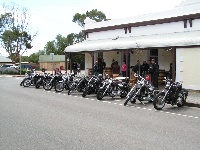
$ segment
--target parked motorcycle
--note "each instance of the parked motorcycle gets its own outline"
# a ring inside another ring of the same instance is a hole
[[[188,94],[188,91],[184,88],[182,88],[182,84],[179,82],[173,82],[172,79],[166,79],[165,77],[165,83],[164,90],[157,94],[153,101],[154,108],[158,110],[161,110],[165,105],[165,103],[173,105],[178,105],[176,106],[181,107],[185,105]]]
[[[135,103],[137,99],[138,100],[144,105],[145,105],[143,101],[152,102],[153,102],[154,97],[159,93],[159,89],[155,87],[152,86],[150,82],[150,81],[147,80],[143,77],[135,73],[134,75],[137,79],[137,81],[133,87],[131,89],[127,95],[127,97],[124,103],[124,105],[125,107],[130,100],[131,103]]]
[[[93,75],[89,80],[86,87],[83,91],[82,97],[86,97],[84,96],[92,94],[97,94],[97,92],[102,84],[103,78],[101,74],[100,73],[98,77]]]
[[[30,73],[26,73],[24,78],[23,79],[20,84],[20,86],[24,86],[24,83],[27,79],[28,81],[32,79],[35,74]]]
[[[43,88],[46,90],[51,90],[54,86],[55,88],[56,83],[63,80],[62,75],[63,74],[58,74],[54,75],[50,74],[47,74],[44,79]]]
[[[104,96],[108,96],[112,97],[112,98],[116,96],[120,96],[122,98],[126,97],[127,94],[130,89],[130,85],[129,83],[130,79],[128,78],[129,77],[125,78],[123,82],[121,82],[118,80],[113,79],[111,78],[107,79],[103,82],[103,86],[101,86],[97,93],[97,98],[98,100],[102,100]]]
[[[37,88],[37,89],[41,87],[39,86],[43,86],[45,76],[47,75],[45,74],[39,74],[39,77],[38,75],[37,80],[35,84],[35,88]]]
[[[62,92],[64,89],[69,90],[70,88],[70,86],[73,82],[73,74],[69,75],[66,75],[61,78],[63,79],[57,80],[57,81],[55,85],[55,91],[58,92]]]
[[[36,83],[40,77],[40,74],[28,74],[25,78],[25,80],[24,78],[22,82],[24,82],[19,84],[25,86],[23,87],[35,86],[36,84]]]
[[[69,96],[72,92],[73,91],[83,92],[85,88],[86,87],[89,80],[89,77],[87,76],[78,77],[80,76],[76,77],[76,80],[75,78],[71,84],[70,84],[68,92],[68,94]]]

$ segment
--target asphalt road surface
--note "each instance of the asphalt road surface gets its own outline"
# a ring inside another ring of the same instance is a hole
[[[12,78],[0,77],[0,150],[86,150],[147,150],[196,150],[200,149],[200,109],[186,106],[182,108],[173,107],[169,105],[165,106],[162,111],[156,111],[151,103],[146,103],[146,107],[137,101],[134,105],[130,104],[128,107],[123,106],[124,99],[118,98],[113,98],[105,97],[102,101],[98,101],[94,95],[86,96],[86,98],[82,98],[80,93],[73,93],[69,97],[66,90],[61,93],[57,93],[53,90],[48,92],[42,89],[35,89],[35,87],[26,88],[19,86],[22,78],[10,77]]]

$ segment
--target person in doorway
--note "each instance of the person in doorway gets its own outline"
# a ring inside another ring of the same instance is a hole
[[[111,65],[111,69],[113,74],[113,67],[115,63],[115,60],[113,59]]]
[[[113,65],[113,74],[120,74],[120,66],[119,66],[117,61],[115,61],[115,63]]]
[[[106,64],[103,58],[102,61],[102,66],[101,64],[102,68],[102,72],[104,76],[105,74],[105,70]]]
[[[142,67],[143,73],[143,77],[145,77],[148,72],[149,66],[147,62],[145,61],[143,61]]]
[[[75,60],[72,67],[73,69],[74,75],[77,75],[77,68],[78,66],[76,61]]]
[[[142,75],[142,65],[141,65],[139,60],[137,60],[137,63],[134,67],[133,71],[138,74],[141,75]]]
[[[124,77],[126,77],[126,73],[127,67],[126,63],[123,61],[121,69],[122,75]]]
[[[93,67],[94,75],[96,76],[100,75],[99,74],[98,61],[96,61]]]
[[[152,59],[150,64],[149,65],[149,73],[151,74],[151,78],[152,84],[154,87],[158,87],[158,78],[159,68],[155,61],[155,59]]]

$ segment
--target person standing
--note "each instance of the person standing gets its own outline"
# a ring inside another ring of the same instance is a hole
[[[73,69],[74,75],[77,75],[77,68],[78,66],[76,61],[75,60],[72,67]]]
[[[137,63],[134,67],[133,71],[138,74],[141,75],[142,75],[142,65],[141,65],[139,60],[137,60]]]
[[[155,59],[152,59],[150,64],[149,65],[149,73],[151,74],[151,78],[152,84],[154,87],[158,87],[158,78],[159,68],[155,61]]]
[[[105,70],[106,64],[103,58],[102,60],[102,67],[103,71],[102,72],[104,76],[105,74]]]
[[[115,61],[115,63],[113,65],[113,74],[120,74],[120,66],[119,66],[117,61]]]
[[[127,67],[125,62],[123,61],[121,69],[122,75],[124,77],[126,77],[126,73]]]
[[[113,67],[115,63],[115,60],[113,58],[111,66],[112,73],[113,75]]]
[[[149,66],[147,62],[145,61],[143,61],[142,67],[143,73],[143,77],[145,77],[148,72]]]
[[[100,75],[99,74],[98,61],[96,61],[93,67],[94,75],[96,76]]]

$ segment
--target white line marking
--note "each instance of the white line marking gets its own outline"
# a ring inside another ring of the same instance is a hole
[[[167,113],[171,113],[169,112],[164,112]]]
[[[113,103],[116,105],[118,103]]]
[[[139,109],[140,108],[142,107],[135,107]]]
[[[149,109],[147,110],[151,110],[153,109]]]
[[[94,101],[94,99],[90,99],[93,101]]]
[[[73,97],[77,97],[79,96],[75,96]]]
[[[121,106],[124,104],[119,104]]]
[[[103,101],[101,102],[106,103],[108,101]]]
[[[194,117],[196,119],[200,117]]]
[[[188,116],[189,118],[194,116]]]
[[[112,102],[107,102],[110,103]]]
[[[62,94],[65,95],[67,94]]]
[[[181,115],[185,117],[188,115]]]
[[[113,100],[117,102],[122,101],[120,100]]]
[[[176,115],[180,115],[182,114],[178,114]]]
[[[148,108],[143,108],[145,110]]]
[[[175,114],[177,113],[170,113],[174,115]]]

